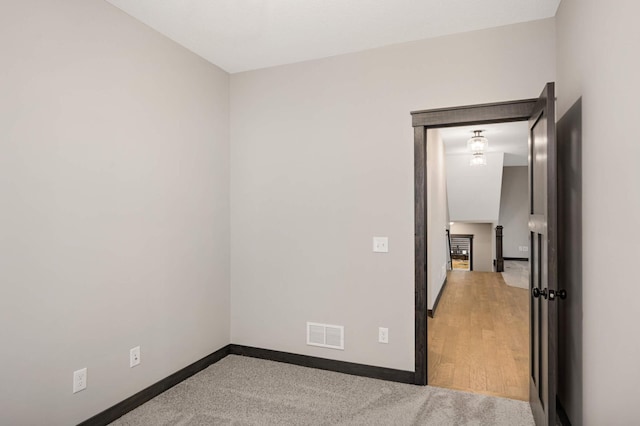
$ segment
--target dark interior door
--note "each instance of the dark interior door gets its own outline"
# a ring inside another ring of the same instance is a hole
[[[558,223],[562,225],[558,229],[558,287],[567,293],[566,299],[561,301],[558,306],[558,381],[557,388],[558,414],[564,425],[583,425],[582,410],[583,372],[582,309],[582,154],[582,119],[581,98],[557,122],[558,166]]]
[[[557,343],[557,211],[556,190],[557,174],[554,83],[547,83],[534,109],[529,121],[529,178],[530,214],[529,219],[530,241],[530,285],[531,293],[530,312],[531,316],[530,341],[531,360],[530,373],[530,404],[536,424],[547,426],[555,425],[556,413]]]

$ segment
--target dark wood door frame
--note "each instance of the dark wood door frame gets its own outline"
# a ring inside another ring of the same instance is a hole
[[[414,174],[415,248],[415,375],[414,382],[418,385],[427,385],[427,294],[426,281],[427,273],[426,268],[427,252],[426,248],[427,234],[426,197],[427,183],[426,179],[427,130],[431,128],[436,128],[519,121],[525,121],[529,119],[538,99],[527,99],[514,101],[417,111],[411,112],[414,131]]]
[[[468,238],[469,240],[469,271],[473,271],[473,243],[474,235],[472,234],[451,234],[452,239],[453,238]],[[452,271],[453,269],[453,263],[452,265]]]

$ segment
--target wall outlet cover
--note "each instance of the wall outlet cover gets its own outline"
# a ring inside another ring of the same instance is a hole
[[[141,360],[140,355],[140,346],[138,346],[131,349],[130,350],[130,368],[132,368],[140,364]]]
[[[87,388],[87,368],[82,368],[82,369],[74,371],[73,376],[73,393],[77,393]]]
[[[389,335],[389,331],[388,328],[384,327],[379,327],[379,333],[378,342],[381,343],[388,344]]]

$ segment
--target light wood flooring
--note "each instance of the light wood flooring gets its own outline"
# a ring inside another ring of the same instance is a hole
[[[529,290],[507,286],[499,273],[450,271],[448,280],[435,314],[435,318],[428,318],[428,379],[429,385],[522,400],[529,400]]]
[[[469,260],[457,259],[453,259],[452,262],[452,266],[454,270],[464,270],[468,271],[469,269]]]

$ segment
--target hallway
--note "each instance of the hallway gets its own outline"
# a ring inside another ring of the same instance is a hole
[[[429,385],[522,400],[529,400],[529,299],[527,290],[506,285],[500,273],[486,272],[465,272],[451,271],[448,276],[448,282],[442,295],[434,318],[428,318],[428,359]]]

